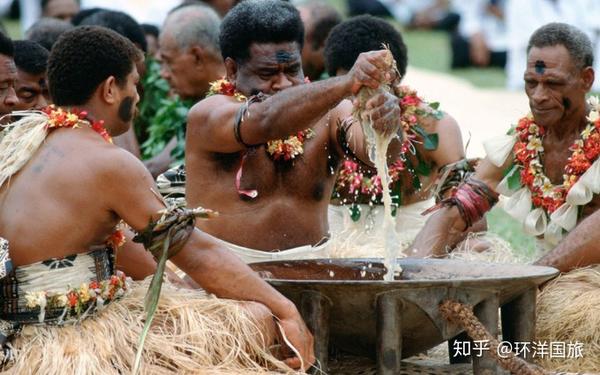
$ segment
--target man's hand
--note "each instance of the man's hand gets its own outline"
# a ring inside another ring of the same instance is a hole
[[[298,353],[294,353],[290,348],[286,348],[283,354],[285,363],[291,368],[298,369],[305,372],[315,361],[314,350],[314,341],[312,335],[306,326],[297,309],[293,308],[288,316],[284,316],[278,317],[278,323],[282,331],[281,333],[286,339],[281,343],[284,347],[288,344],[284,341],[288,341]],[[297,354],[301,357],[300,359]]]
[[[365,105],[365,109],[362,113],[364,120],[370,120],[373,128],[376,132],[382,135],[387,136],[391,134],[397,134],[401,125],[400,120],[401,112],[398,100],[398,98],[391,94],[386,92],[387,93],[379,93],[370,98]]]
[[[390,50],[380,50],[378,51],[374,51],[362,53],[359,56],[351,69],[346,75],[350,85],[352,94],[356,95],[363,85],[376,90],[383,81],[391,81],[393,77],[391,76],[392,72],[390,71],[392,58]]]

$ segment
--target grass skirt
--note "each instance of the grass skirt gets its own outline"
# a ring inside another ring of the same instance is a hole
[[[557,278],[547,284],[538,296],[536,330],[536,341],[549,342],[582,343],[582,358],[539,358],[537,362],[545,368],[559,371],[600,372],[600,309],[600,265],[593,268],[586,268],[572,271]]]
[[[165,283],[151,330],[147,336],[140,374],[206,374],[221,373],[250,374],[276,372],[292,372],[289,368],[272,356],[266,346],[257,322],[253,320],[239,302],[211,297],[198,290],[179,289]],[[107,306],[94,317],[90,317],[77,324],[64,326],[32,325],[25,326],[22,332],[13,342],[16,359],[5,368],[6,374],[40,374],[53,375],[76,374],[86,375],[103,374],[130,374],[144,323],[143,301],[149,281],[141,284],[135,282],[127,295]]]

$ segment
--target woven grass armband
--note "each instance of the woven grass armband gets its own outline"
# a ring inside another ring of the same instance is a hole
[[[134,242],[141,243],[157,260],[163,257],[166,248],[167,253],[166,258],[170,258],[179,252],[187,241],[195,226],[195,220],[197,217],[204,218],[209,218],[215,216],[214,212],[200,207],[195,209],[188,209],[179,205],[175,205],[158,212],[162,215],[158,220],[150,222],[147,227],[133,238]]]

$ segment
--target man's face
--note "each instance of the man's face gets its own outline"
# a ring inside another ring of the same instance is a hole
[[[116,114],[117,122],[120,126],[114,128],[110,135],[114,136],[119,135],[124,133],[132,126],[134,117],[137,113],[137,104],[139,103],[140,97],[138,93],[137,88],[140,78],[140,77],[135,66],[133,70],[127,77],[126,82],[122,88],[118,88],[121,98],[116,109]]]
[[[306,6],[298,8],[305,28],[305,36],[304,45],[302,49],[301,56],[302,64],[304,73],[312,80],[317,80],[324,71],[324,60],[322,48],[314,49],[312,38],[313,37],[314,21],[309,7]]]
[[[13,58],[0,54],[0,115],[4,115],[9,113],[16,109],[16,106],[19,102],[15,90],[15,86],[17,79],[17,70]]]
[[[295,42],[285,42],[287,43],[269,44],[261,44],[253,43],[250,47],[250,58],[241,64],[236,64],[237,70],[234,75],[228,66],[228,75],[230,78],[235,75],[234,82],[238,91],[246,95],[254,95],[260,92],[267,94],[274,94],[289,87],[302,84],[304,80],[304,75],[302,69],[299,45]]]
[[[174,37],[169,33],[164,33],[160,35],[159,52],[161,67],[161,75],[169,84],[172,89],[180,96],[185,99],[192,99],[202,97],[207,90],[209,83],[196,68],[197,61],[195,55],[188,51],[179,48]]]
[[[36,75],[28,73],[20,69],[17,69],[17,74],[18,78],[16,84],[16,93],[19,103],[13,108],[16,110],[25,110],[40,109],[46,107],[48,104],[48,90],[46,82],[46,74],[42,73]]]
[[[546,127],[555,126],[565,119],[569,118],[572,114],[577,113],[585,107],[585,95],[589,89],[583,74],[584,69],[578,69],[573,62],[567,49],[562,45],[538,48],[534,47],[529,51],[526,71],[524,76],[526,93],[529,99],[529,104],[536,123]]]
[[[59,19],[67,21],[70,21],[76,13],[78,13],[80,8],[78,3],[74,0],[53,0],[48,3],[44,12],[44,16],[46,17]]]

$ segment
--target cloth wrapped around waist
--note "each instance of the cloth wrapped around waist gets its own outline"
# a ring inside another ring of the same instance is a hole
[[[332,236],[330,251],[331,257],[339,258],[354,257],[380,257],[385,256],[385,252],[382,233],[384,208],[379,205],[366,205],[359,205],[361,213],[358,221],[352,219],[350,210],[348,206],[340,206],[330,205],[328,215],[329,225]],[[427,200],[418,202],[408,205],[398,207],[395,217],[396,229],[399,241],[397,250],[400,252],[410,245],[416,236],[423,227],[428,217],[421,215],[422,212],[434,205],[436,201],[432,198]]]
[[[28,265],[14,268],[7,276],[0,281],[0,319],[20,323],[50,323],[61,324],[71,320],[76,320],[103,306],[123,293],[126,288],[124,275],[118,276],[114,275],[113,260],[113,254],[111,248],[99,248],[85,253],[72,255],[62,258],[54,258]]]
[[[247,264],[276,260],[314,259],[319,258],[325,258],[329,257],[328,250],[330,243],[329,238],[325,238],[316,245],[309,245],[301,246],[289,249],[274,251],[270,252],[266,251],[252,249],[241,246],[216,238],[215,240],[225,246],[231,251],[240,257]]]

